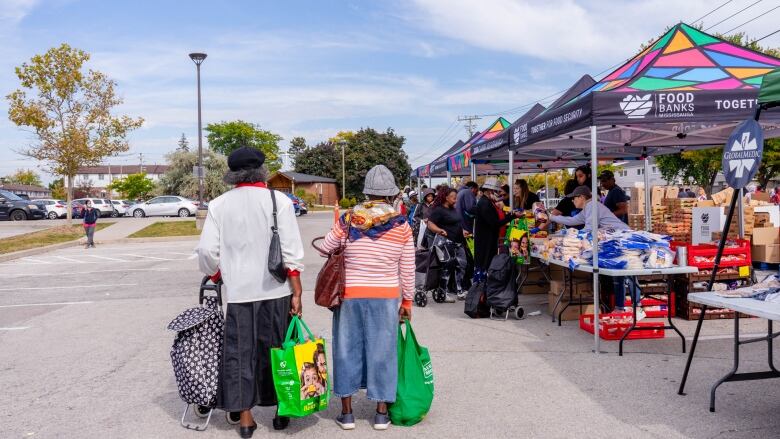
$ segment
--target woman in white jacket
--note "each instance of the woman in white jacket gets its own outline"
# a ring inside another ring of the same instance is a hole
[[[268,271],[268,256],[273,224],[271,191],[266,188],[267,169],[263,166],[265,156],[260,150],[242,146],[228,157],[229,170],[223,181],[236,187],[211,201],[197,250],[201,271],[215,279],[222,278],[227,306],[225,325],[225,336],[217,405],[230,413],[231,420],[240,423],[240,437],[249,439],[257,427],[251,413],[252,406],[277,406],[270,364],[270,349],[282,345],[291,315],[301,313],[301,284],[299,275],[303,268],[304,251],[292,202],[284,194],[276,193],[275,198],[283,261],[288,274],[287,281],[281,284]],[[275,430],[287,428],[290,419],[276,416],[273,423]]]

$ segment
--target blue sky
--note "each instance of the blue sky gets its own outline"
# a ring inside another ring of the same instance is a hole
[[[381,130],[391,127],[407,138],[406,150],[414,167],[429,162],[467,132],[455,121],[458,115],[485,114],[478,127],[487,126],[499,113],[512,121],[523,113],[516,107],[532,104],[567,87],[584,73],[595,74],[632,56],[640,44],[660,34],[668,24],[696,19],[724,2],[698,0],[602,1],[542,0],[230,1],[154,1],[0,0],[0,95],[4,96],[19,85],[12,68],[64,41],[92,54],[90,67],[103,71],[116,80],[125,100],[119,112],[147,119],[144,127],[131,135],[131,152],[106,162],[136,164],[142,152],[145,163],[162,162],[164,154],[175,148],[181,133],[197,144],[195,67],[186,55],[195,50],[209,53],[202,69],[204,123],[241,118],[283,135],[283,149],[294,136],[304,136],[311,145],[340,131],[371,127]],[[14,152],[29,144],[31,136],[7,121],[7,105],[5,100],[0,101],[0,176],[21,168],[40,167]],[[757,38],[776,30],[780,9],[739,28]],[[711,29],[724,32],[776,6],[774,1],[761,3]],[[704,19],[705,29],[753,2],[735,0]],[[761,42],[780,47],[780,33]]]

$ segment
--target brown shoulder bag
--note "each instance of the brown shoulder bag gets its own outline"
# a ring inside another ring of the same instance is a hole
[[[317,245],[316,242],[324,239],[324,237],[319,237],[314,239],[311,244],[316,250],[327,257],[327,259],[317,276],[315,287],[315,304],[328,308],[332,310],[339,307],[343,298],[346,280],[345,277],[345,259],[344,254],[349,233],[349,229],[347,228],[344,239],[339,247],[331,252],[327,252]]]

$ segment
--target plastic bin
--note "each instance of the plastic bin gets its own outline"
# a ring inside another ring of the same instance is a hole
[[[618,313],[614,314],[600,315],[599,337],[604,340],[620,340],[632,325],[633,318],[631,313]],[[665,337],[664,322],[649,322],[641,321],[637,323],[637,328],[628,335],[627,339],[661,339]],[[584,314],[580,316],[580,328],[592,334],[594,333],[594,318],[593,314]]]

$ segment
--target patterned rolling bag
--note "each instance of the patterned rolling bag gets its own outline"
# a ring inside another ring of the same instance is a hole
[[[222,310],[221,281],[214,284],[209,282],[209,277],[205,276],[201,282],[199,294],[200,306],[188,309],[180,314],[168,324],[168,329],[177,333],[170,352],[172,364],[179,393],[186,406],[180,422],[183,427],[198,431],[204,431],[208,427],[216,402],[220,363],[222,355],[224,326],[224,315]],[[205,423],[200,425],[187,423],[186,418],[192,404],[197,417],[206,418]],[[213,295],[206,294],[213,291]]]

